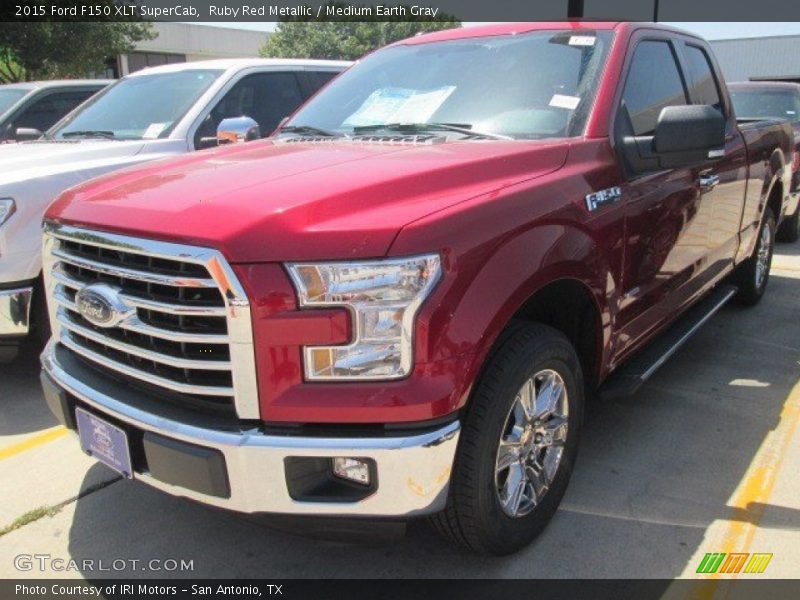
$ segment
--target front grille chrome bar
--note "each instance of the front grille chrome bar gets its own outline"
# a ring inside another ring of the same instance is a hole
[[[119,323],[118,327],[131,331],[169,341],[184,343],[221,344],[226,344],[230,341],[228,335],[214,334],[190,333],[170,330],[152,326],[142,322],[137,316],[133,316]],[[53,299],[62,306],[76,313],[80,312],[74,302],[65,296],[60,290],[56,289],[53,295]]]
[[[214,288],[218,287],[213,279],[181,277],[151,273],[104,263],[93,260],[75,256],[69,253],[54,248],[52,252],[53,256],[63,262],[79,268],[86,269],[109,276],[125,278],[146,283],[168,286],[202,288]]]
[[[234,396],[233,388],[227,387],[205,386],[199,385],[183,384],[128,366],[88,349],[76,341],[68,333],[61,337],[60,341],[64,346],[88,359],[92,362],[131,378],[137,379],[149,384],[168,389],[178,393],[215,396]]]
[[[139,296],[127,294],[120,294],[121,298],[129,305],[144,309],[151,310],[168,314],[190,316],[210,316],[225,317],[227,313],[225,307],[209,306],[178,305],[147,299]],[[51,273],[52,277],[61,284],[77,292],[84,288],[86,284],[74,278],[63,272],[56,270]]]
[[[229,371],[232,364],[228,361],[194,360],[177,357],[146,349],[105,336],[72,321],[63,311],[59,311],[57,317],[60,324],[71,331],[94,342],[125,353],[147,360],[163,364],[167,366],[184,369]]]

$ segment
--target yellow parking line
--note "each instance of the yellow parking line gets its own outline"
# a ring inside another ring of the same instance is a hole
[[[736,491],[731,501],[730,505],[734,512],[750,512],[751,518],[747,522],[733,517],[727,521],[720,536],[716,538],[721,547],[713,546],[713,552],[723,552],[727,554],[748,552],[776,483],[777,476],[800,423],[800,382],[793,388],[784,404],[777,426],[768,433]],[[722,574],[718,572],[709,576],[706,581],[698,582],[696,588],[688,597],[702,600],[727,597],[736,576],[722,578]]]
[[[66,435],[68,431],[64,426],[56,426],[31,437],[23,441],[4,448],[0,448],[0,460],[6,459],[38,446],[58,439]]]

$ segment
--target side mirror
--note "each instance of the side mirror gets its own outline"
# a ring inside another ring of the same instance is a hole
[[[724,149],[726,122],[720,111],[709,105],[670,106],[663,109],[657,122],[653,143],[654,152],[658,155],[662,167],[681,166],[703,161],[720,156]]]
[[[40,130],[33,128],[28,128],[20,127],[15,130],[14,138],[19,142],[24,141],[29,141],[36,140],[40,138],[44,135]]]
[[[253,119],[245,115],[240,117],[223,119],[220,123],[217,129],[217,139],[219,144],[238,143],[261,139],[260,125]]]
[[[626,136],[621,139],[620,147],[629,169],[636,173],[643,173],[662,169],[693,165],[699,165],[724,155],[726,121],[720,111],[709,105],[685,105],[666,107],[660,112],[653,136]]]

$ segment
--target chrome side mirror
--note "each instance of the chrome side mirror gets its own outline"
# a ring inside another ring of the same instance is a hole
[[[20,127],[15,130],[14,138],[18,141],[31,141],[40,139],[44,135],[42,131],[34,128],[26,128]]]
[[[246,116],[222,119],[217,129],[217,140],[220,145],[232,143],[238,143],[256,140],[261,138],[260,125],[253,119]]]

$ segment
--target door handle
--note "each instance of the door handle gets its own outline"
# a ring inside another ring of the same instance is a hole
[[[701,189],[701,192],[705,192],[710,191],[719,184],[720,179],[718,175],[714,174],[706,174],[700,176],[697,181],[697,182]]]

